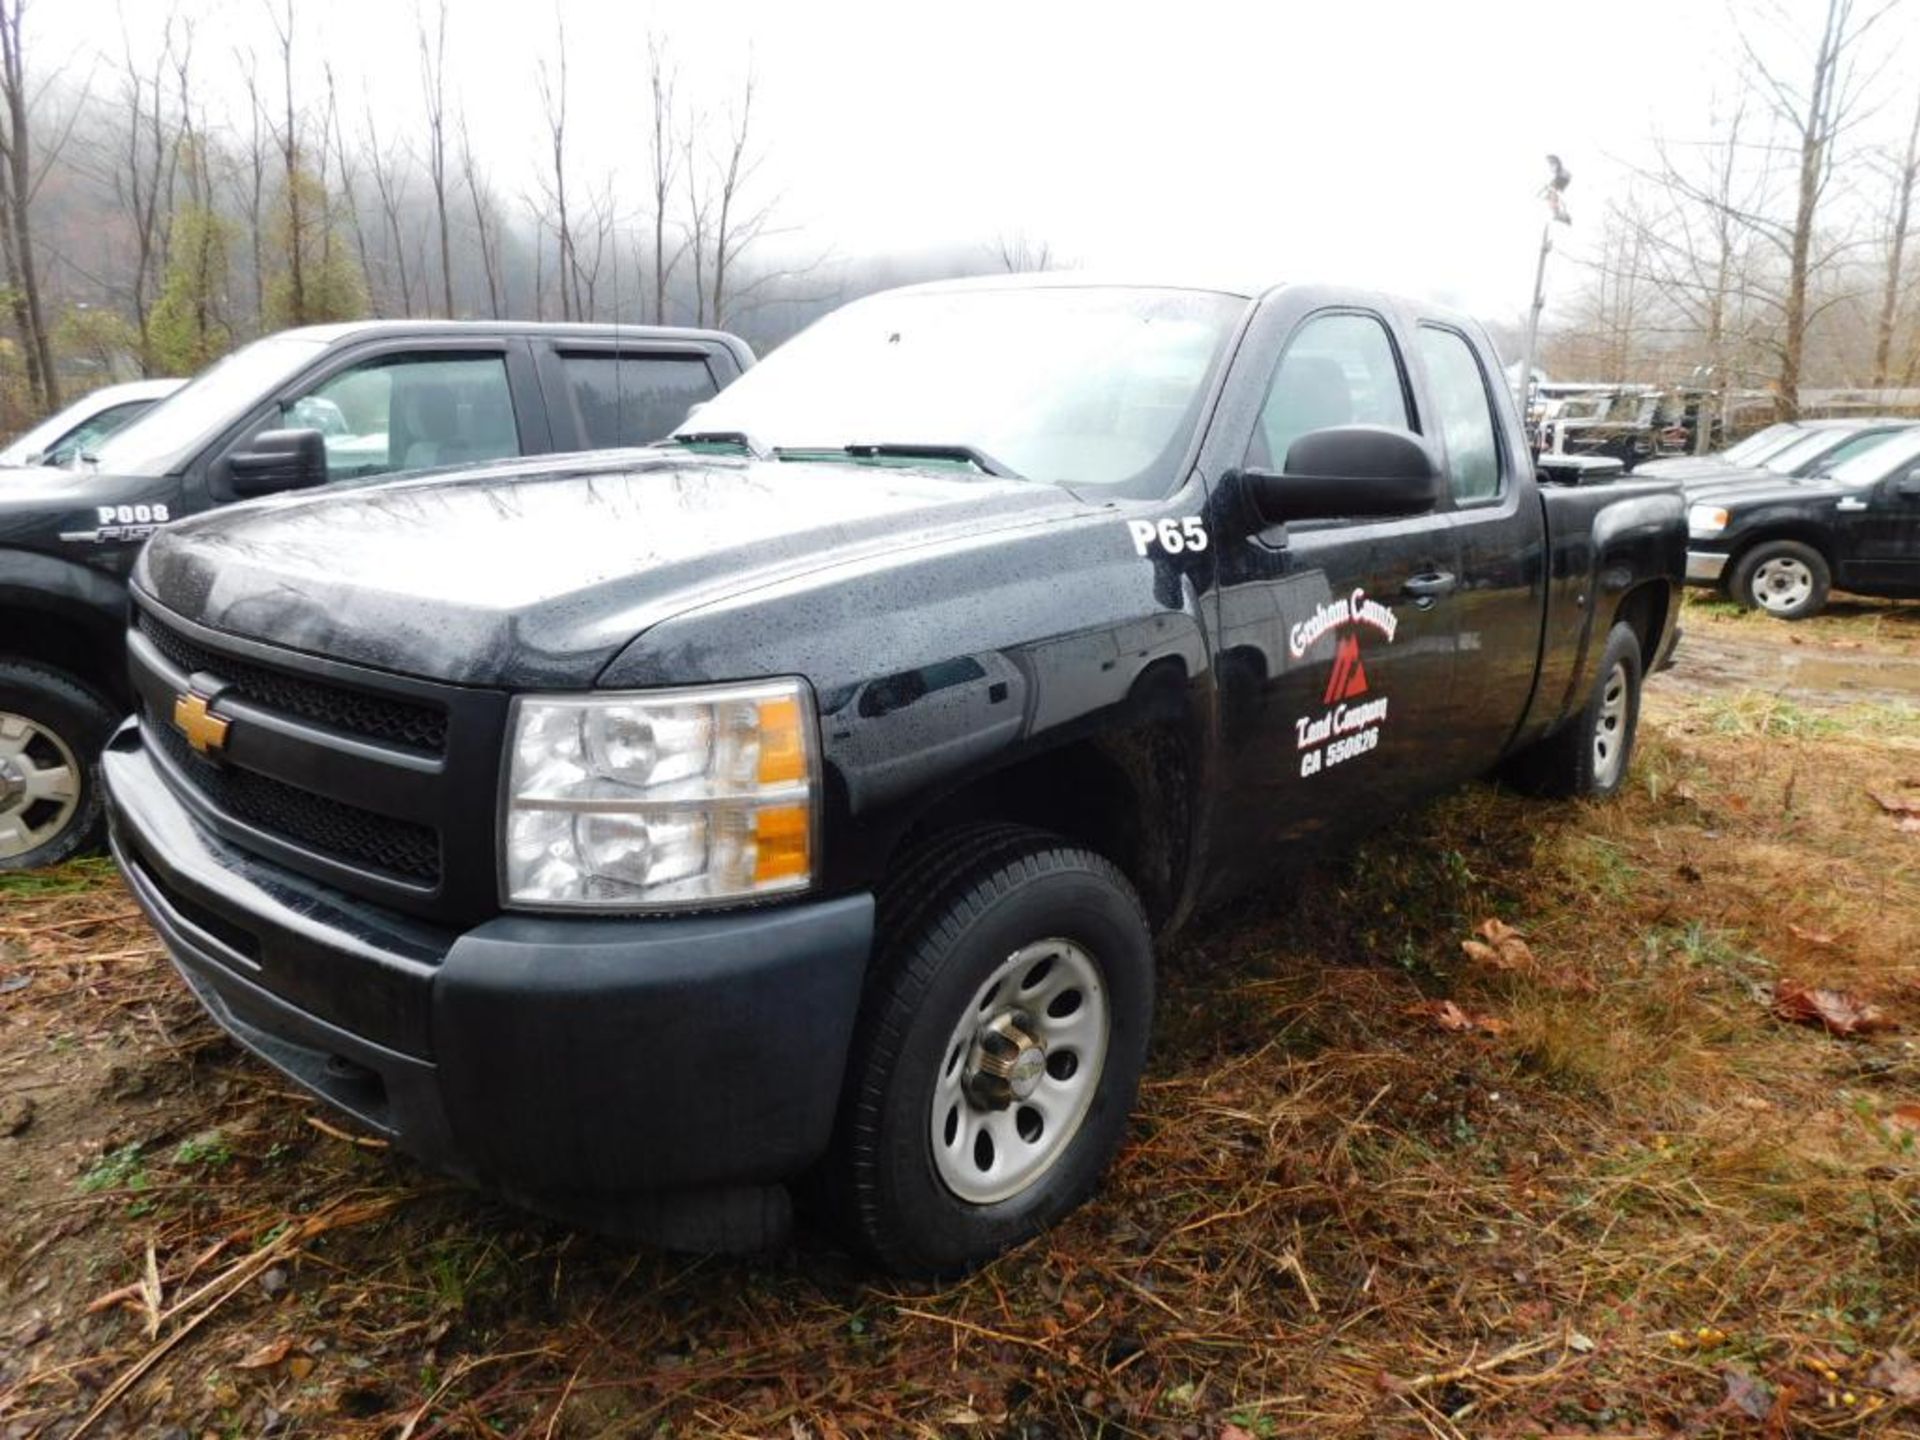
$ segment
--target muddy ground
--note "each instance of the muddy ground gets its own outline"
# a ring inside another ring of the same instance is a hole
[[[1166,953],[1158,1039],[1138,1122],[1103,1195],[1064,1225],[962,1285],[913,1292],[864,1272],[817,1233],[763,1261],[661,1255],[573,1233],[449,1186],[388,1154],[227,1043],[185,998],[110,871],[95,863],[0,883],[0,1436],[1013,1436],[1920,1435],[1920,863],[1920,722],[1920,607],[1849,604],[1797,628],[1695,603],[1680,664],[1653,683],[1630,793],[1610,806],[1540,804],[1482,785],[1429,809],[1285,890],[1205,920]],[[1470,955],[1460,943],[1494,917],[1524,933]]]

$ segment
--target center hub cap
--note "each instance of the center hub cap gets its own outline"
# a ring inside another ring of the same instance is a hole
[[[1031,1097],[1046,1072],[1047,1050],[1031,1017],[1016,1009],[999,1013],[980,1028],[975,1040],[974,1059],[968,1087],[977,1103],[991,1109],[1001,1109],[1014,1102]]]
[[[10,760],[0,759],[0,812],[10,811],[18,807],[25,794],[25,777]]]

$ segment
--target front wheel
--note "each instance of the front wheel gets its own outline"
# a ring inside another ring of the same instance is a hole
[[[1153,1005],[1153,965],[1148,925],[1129,883],[1105,858],[1038,832],[1004,827],[972,843],[962,836],[935,852],[951,858],[902,870],[913,892],[904,904],[881,903],[890,920],[856,1032],[833,1163],[848,1222],[862,1247],[895,1273],[923,1277],[962,1274],[1052,1224],[1089,1196],[1121,1142],[1144,1064]]]
[[[26,661],[0,660],[0,872],[31,869],[56,863],[99,844],[104,832],[104,808],[96,762],[116,721],[107,703],[91,689],[61,672]]]
[[[1791,621],[1809,618],[1825,608],[1831,587],[1831,571],[1825,559],[1818,550],[1799,542],[1782,540],[1761,543],[1746,553],[1736,565],[1730,587],[1734,599],[1743,606],[1759,609],[1777,618]]]

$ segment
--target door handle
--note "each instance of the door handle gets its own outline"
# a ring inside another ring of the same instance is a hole
[[[1403,583],[1402,593],[1415,599],[1425,605],[1440,597],[1451,593],[1458,585],[1457,577],[1453,573],[1445,571],[1430,571],[1410,577]]]

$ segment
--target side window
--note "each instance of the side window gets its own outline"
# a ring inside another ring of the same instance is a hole
[[[100,442],[151,406],[152,401],[133,401],[110,407],[89,418],[59,440],[43,454],[41,463],[56,466],[65,466],[81,453],[91,450]]]
[[[1482,369],[1468,341],[1457,332],[1432,326],[1421,326],[1418,341],[1432,391],[1438,425],[1444,439],[1451,475],[1451,492],[1456,502],[1469,503],[1493,498],[1500,493],[1501,471],[1499,444],[1492,401]]]
[[[498,355],[381,357],[337,374],[283,408],[285,427],[318,429],[325,441],[330,479],[393,473],[512,457],[521,453],[504,357]]]
[[[1403,373],[1387,329],[1377,317],[1355,313],[1328,313],[1309,319],[1295,335],[1275,372],[1247,458],[1250,467],[1283,470],[1292,442],[1310,431],[1344,425],[1371,424],[1411,430]]]
[[[1829,473],[1836,465],[1859,454],[1872,449],[1894,437],[1892,432],[1880,432],[1850,438],[1823,455],[1818,462],[1818,470]]]
[[[680,426],[693,406],[711,398],[719,391],[705,361],[696,356],[624,356],[565,354],[561,359],[590,447],[601,448],[646,445],[663,439]]]

